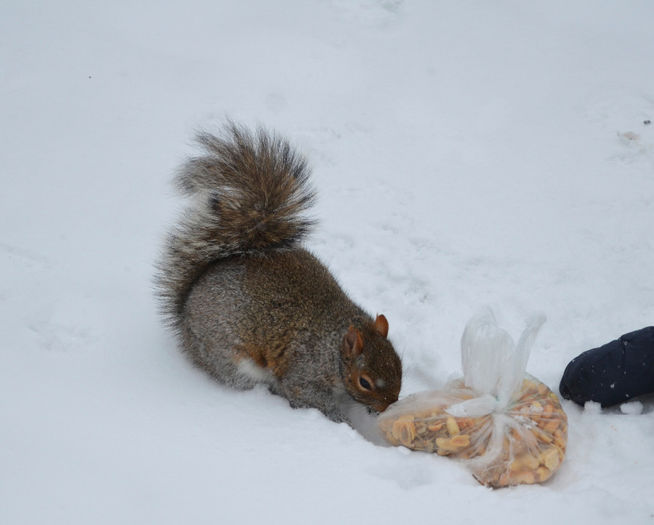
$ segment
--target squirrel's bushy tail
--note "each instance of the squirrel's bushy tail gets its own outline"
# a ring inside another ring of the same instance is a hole
[[[165,314],[173,326],[177,328],[186,297],[193,283],[210,263],[230,256],[263,253],[273,250],[291,247],[301,240],[314,222],[303,214],[313,202],[314,194],[308,185],[309,170],[305,159],[296,153],[285,140],[260,130],[254,134],[230,122],[219,137],[205,132],[198,135],[197,139],[204,149],[204,154],[190,159],[183,165],[176,179],[177,186],[184,194],[197,197],[179,224],[169,236],[164,255],[159,265],[156,284]]]

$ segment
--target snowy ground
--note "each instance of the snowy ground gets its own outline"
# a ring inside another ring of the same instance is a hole
[[[307,245],[329,265],[351,296],[372,313],[384,312],[405,366],[404,394],[439,386],[460,372],[459,339],[467,319],[486,303],[501,313],[500,322],[517,336],[528,314],[540,310],[548,315],[527,369],[555,390],[567,362],[581,352],[654,322],[654,127],[643,122],[654,117],[654,5],[651,1],[577,2],[342,0],[134,2],[39,2],[7,0],[0,7],[0,272],[0,524],[203,523],[530,523],[654,524],[654,400],[605,411],[564,403],[570,422],[568,455],[559,473],[547,484],[494,491],[478,485],[464,467],[444,458],[375,446],[347,426],[333,424],[313,410],[291,410],[285,401],[262,390],[236,394],[212,382],[182,357],[157,317],[151,286],[154,259],[181,205],[169,183],[175,168],[192,149],[190,138],[198,127],[212,128],[226,115],[249,124],[264,124],[288,136],[310,158],[320,199],[315,212],[321,223]]]

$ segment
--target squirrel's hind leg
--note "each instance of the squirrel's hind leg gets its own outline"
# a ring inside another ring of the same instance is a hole
[[[219,343],[207,343],[202,338],[196,337],[192,330],[187,327],[182,332],[184,351],[197,366],[204,370],[221,383],[239,390],[248,390],[259,384],[269,384],[273,378],[269,371],[259,366],[253,361],[230,348],[221,348]]]

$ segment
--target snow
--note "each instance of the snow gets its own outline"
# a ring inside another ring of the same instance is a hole
[[[630,402],[624,403],[620,405],[620,409],[623,414],[633,415],[637,415],[643,413],[643,403],[639,401]]]
[[[654,116],[653,4],[647,1],[577,2],[338,0],[135,2],[42,2],[7,0],[0,10],[0,139],[3,190],[0,194],[0,332],[0,524],[206,523],[533,523],[654,524],[654,400],[646,398],[612,410],[562,403],[570,420],[568,454],[560,470],[547,484],[493,491],[478,485],[463,466],[447,459],[374,444],[346,425],[331,423],[315,410],[294,410],[261,388],[243,394],[222,387],[188,364],[159,320],[152,292],[153,267],[165,234],[182,206],[169,184],[176,167],[191,151],[194,130],[216,128],[226,115],[250,125],[263,124],[287,136],[309,158],[320,199],[314,212],[320,223],[306,245],[327,264],[351,296],[372,314],[385,313],[406,373],[402,395],[438,387],[461,373],[459,340],[466,322],[479,307],[491,304],[510,333],[519,333],[528,314],[540,310],[547,315],[526,370],[555,390],[567,363],[581,352],[653,323],[654,315],[654,204],[654,126],[643,123]]]

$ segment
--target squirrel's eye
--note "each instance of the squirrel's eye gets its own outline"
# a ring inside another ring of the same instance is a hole
[[[371,391],[372,390],[372,386],[370,382],[365,378],[364,377],[360,377],[359,379],[359,383],[360,385],[363,389]]]

